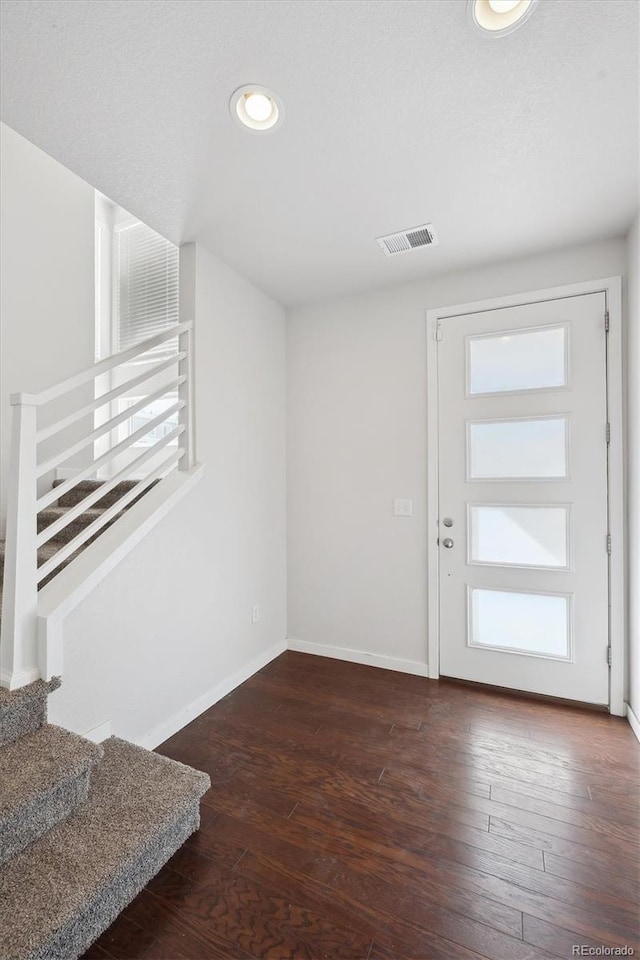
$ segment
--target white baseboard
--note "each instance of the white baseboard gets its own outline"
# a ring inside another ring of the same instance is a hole
[[[149,749],[153,749],[177,732],[273,660],[287,650],[287,641],[281,640],[256,657],[241,669],[218,683],[204,694],[179,711],[145,735],[135,741],[138,745]]]
[[[0,686],[10,691],[14,691],[24,686],[31,684],[40,678],[40,670],[36,667],[32,667],[17,671],[11,674],[0,672]]]
[[[86,732],[81,735],[86,739],[97,744],[101,743],[112,735],[111,725],[111,721],[105,721]]]
[[[628,702],[626,705],[626,716],[629,723],[638,741],[640,741],[640,721]]]
[[[299,652],[362,664],[429,678],[429,669],[427,664],[408,660],[394,658],[353,649],[332,646],[289,638],[286,645],[289,650]]]

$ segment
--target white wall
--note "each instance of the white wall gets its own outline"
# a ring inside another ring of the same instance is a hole
[[[89,185],[2,123],[0,127],[1,171],[1,325],[0,342],[1,422],[0,469],[2,529],[6,510],[6,474],[10,443],[11,412],[8,400],[12,392],[37,392],[93,363],[94,319],[94,191]]]
[[[629,635],[629,703],[639,725],[640,723],[640,215],[638,215],[628,237],[628,267],[626,291],[627,339],[627,388],[628,447],[627,451],[628,473],[628,504],[629,518],[628,533]]]
[[[287,455],[288,459],[288,636],[300,641],[394,658],[408,669],[421,670],[427,662],[426,519],[426,309],[626,273],[625,241],[610,241],[425,281],[378,290],[358,296],[291,309],[288,319]],[[394,518],[392,511],[394,497],[413,499],[413,518]]]
[[[63,687],[50,700],[50,719],[81,733],[111,719],[114,734],[153,746],[195,714],[188,705],[197,702],[196,713],[283,649],[286,634],[285,447],[285,319],[283,309],[198,246],[196,250],[197,458],[206,465],[205,477],[65,621]],[[251,607],[260,605],[261,620],[252,626]]]

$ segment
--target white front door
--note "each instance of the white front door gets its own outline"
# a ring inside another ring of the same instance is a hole
[[[438,351],[440,606],[440,675],[597,704],[608,704],[608,560],[606,349],[604,292],[471,313],[440,320]]]

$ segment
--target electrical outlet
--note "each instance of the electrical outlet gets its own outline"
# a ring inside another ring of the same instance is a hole
[[[394,515],[401,517],[412,517],[412,499],[394,499]]]
[[[260,608],[258,604],[253,604],[252,609],[251,622],[254,624],[260,620]]]

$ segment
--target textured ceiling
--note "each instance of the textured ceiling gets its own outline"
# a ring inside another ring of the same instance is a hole
[[[2,0],[2,120],[176,243],[195,238],[280,301],[291,304],[622,233],[632,220],[638,193],[638,3],[634,0],[542,0],[528,24],[507,38],[488,40],[468,27],[466,0],[73,0]],[[283,98],[287,117],[281,129],[263,137],[240,130],[228,113],[228,98],[235,88],[250,81],[268,85]],[[386,260],[374,237],[428,221],[435,224],[440,245]]]

